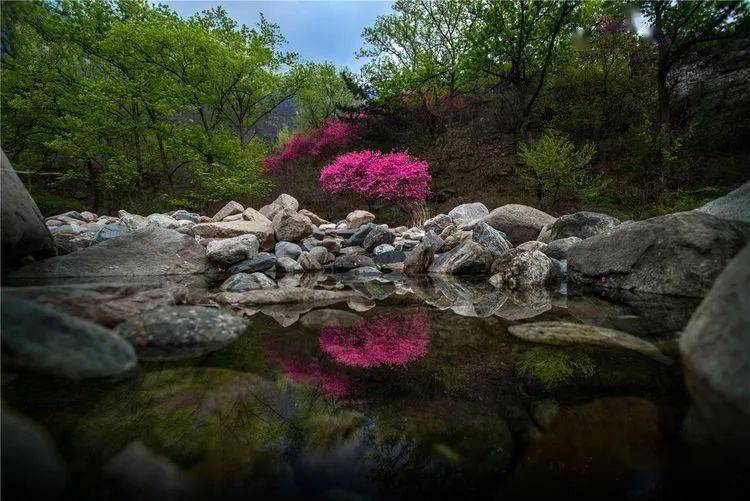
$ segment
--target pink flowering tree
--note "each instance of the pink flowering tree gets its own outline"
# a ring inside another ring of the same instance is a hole
[[[351,327],[327,327],[323,329],[319,338],[321,347],[338,362],[346,365],[360,367],[395,366],[403,366],[427,354],[429,339],[429,323],[424,315],[411,315],[409,316],[395,316],[380,318]]]
[[[420,214],[424,214],[424,206],[429,195],[429,184],[431,179],[428,163],[420,158],[411,155],[406,151],[387,153],[365,150],[340,155],[330,164],[323,168],[320,177],[320,182],[323,190],[334,195],[350,193],[364,198],[369,202],[378,201],[399,207],[412,213],[413,218],[420,219]]]
[[[266,354],[269,360],[279,363],[286,377],[297,383],[307,383],[317,388],[325,395],[332,398],[344,398],[353,391],[353,381],[339,370],[323,367],[314,360],[301,356],[297,356],[287,353],[280,349],[268,348]]]

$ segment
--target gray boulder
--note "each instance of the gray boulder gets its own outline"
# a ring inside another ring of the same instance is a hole
[[[74,380],[117,377],[126,374],[135,368],[137,361],[133,348],[113,332],[97,325],[7,294],[2,294],[2,361],[6,368],[13,370],[27,371]]]
[[[448,215],[457,226],[465,224],[471,224],[488,215],[489,211],[485,205],[479,202],[471,203],[462,204],[452,209],[448,214]]]
[[[570,237],[577,237],[580,239],[585,239],[604,232],[613,228],[620,224],[620,220],[606,214],[582,211],[572,214],[563,215],[552,223],[544,227],[538,236],[537,240],[545,243],[549,243],[553,241]]]
[[[750,181],[745,183],[740,187],[724,196],[714,200],[695,210],[724,219],[744,221],[750,224]]]
[[[425,221],[423,225],[423,228],[425,232],[432,230],[434,232],[439,235],[445,228],[453,224],[453,219],[449,215],[443,214],[439,214]]]
[[[545,255],[558,260],[565,260],[571,247],[581,241],[581,238],[574,236],[558,239],[550,242],[542,251]]]
[[[374,257],[375,256],[391,252],[396,250],[396,249],[393,245],[386,243],[378,245],[374,248],[372,252]]]
[[[189,212],[183,209],[179,209],[181,210],[174,211],[171,215],[173,218],[179,221],[183,220],[198,223],[200,222],[200,215],[196,213]]]
[[[314,272],[321,271],[323,268],[322,264],[312,257],[309,252],[304,252],[300,254],[297,260],[298,264],[300,265],[305,272]]]
[[[276,266],[277,271],[288,274],[291,273],[302,273],[305,271],[301,265],[295,260],[289,257],[285,256],[277,259]]]
[[[146,217],[147,224],[152,225],[156,225],[164,228],[171,229],[175,229],[180,226],[179,222],[174,218],[168,215],[164,214],[154,213]]]
[[[342,248],[348,247],[355,246],[363,247],[365,239],[370,232],[371,231],[378,226],[372,223],[368,223],[355,230],[353,234],[352,234],[341,243]]]
[[[568,250],[568,272],[570,281],[577,284],[681,296],[704,297],[716,278],[731,259],[740,251],[750,238],[750,224],[744,222],[724,220],[699,212],[683,212],[620,225],[612,230],[581,241]]]
[[[552,260],[541,252],[534,250],[530,251],[517,249],[511,249],[500,256],[492,265],[493,275],[489,282],[496,287],[511,290],[518,290],[534,288],[544,285],[553,279],[555,271]]]
[[[421,242],[413,249],[404,261],[403,272],[407,275],[420,275],[426,273],[433,261],[435,252],[434,248],[426,242]]]
[[[273,225],[275,234],[277,241],[284,241],[297,242],[312,234],[313,228],[312,224],[309,218],[301,214],[286,209],[277,213],[273,219]]]
[[[231,275],[238,273],[252,273],[258,271],[264,271],[275,267],[277,259],[275,255],[270,253],[262,252],[249,259],[237,263],[227,269],[227,273]]]
[[[349,213],[346,217],[346,223],[349,228],[358,228],[375,220],[375,216],[371,213],[363,210],[356,210]]]
[[[192,227],[194,234],[203,238],[229,238],[249,234],[255,235],[260,243],[260,248],[267,251],[273,249],[275,241],[274,230],[273,225],[255,221],[237,220],[239,221],[221,222],[210,222],[197,224]]]
[[[317,246],[312,248],[309,252],[310,256],[314,259],[321,264],[325,264],[334,259],[334,256],[325,247],[321,246]]]
[[[276,243],[274,252],[278,258],[284,257],[288,257],[294,260],[296,260],[302,252],[302,248],[298,245],[291,242],[282,241]]]
[[[264,274],[259,272],[253,273],[237,273],[229,277],[220,287],[220,291],[233,292],[244,292],[252,290],[271,288],[276,287],[276,283]]]
[[[445,241],[432,230],[431,229],[426,231],[422,241],[423,242],[433,249],[434,252],[440,252],[445,245]]]
[[[117,326],[116,331],[126,340],[137,348],[140,358],[156,360],[169,360],[187,358],[212,351],[236,339],[239,333],[245,329],[247,324],[243,318],[220,309],[201,306],[169,306],[150,311]]]
[[[492,253],[484,246],[471,240],[466,240],[451,251],[438,255],[434,260],[428,271],[429,273],[451,275],[485,275],[489,273],[492,265],[493,259]]]
[[[532,207],[515,204],[508,204],[495,209],[488,215],[481,219],[495,229],[502,231],[515,247],[526,241],[535,240],[544,226],[552,223],[556,220],[553,216]]]
[[[380,226],[375,226],[366,236],[363,242],[363,246],[366,250],[371,252],[376,246],[383,244],[392,244],[395,240],[395,232],[391,229]]]
[[[212,219],[216,222],[221,222],[228,216],[236,214],[242,214],[244,210],[243,206],[237,202],[233,201],[230,201],[215,214]]]
[[[273,289],[250,291],[242,293],[232,293],[224,292],[213,295],[213,299],[222,304],[249,305],[304,304],[316,305],[321,304],[334,304],[341,301],[362,300],[363,296],[359,292],[348,290],[337,291],[300,287],[280,287]]]
[[[376,265],[374,261],[367,255],[350,254],[346,254],[337,257],[334,261],[327,266],[332,271],[337,272],[348,271],[352,269],[367,266],[375,267]]]
[[[36,204],[13,169],[4,152],[0,151],[1,180],[0,184],[1,194],[0,200],[1,208],[0,232],[3,263],[11,263],[29,255],[39,258],[54,256],[56,252],[54,241]]]
[[[142,229],[148,226],[148,222],[146,218],[142,216],[135,214],[131,214],[124,210],[119,210],[118,213],[119,219],[121,223],[126,225],[128,229],[132,232]]]
[[[479,222],[473,230],[472,239],[485,247],[492,253],[494,257],[497,257],[508,250],[513,246],[511,244],[507,239],[504,233],[491,227],[490,225],[484,222]]]
[[[91,245],[95,245],[108,240],[130,233],[130,229],[124,223],[118,222],[116,223],[104,225],[100,230],[95,233],[91,241]]]
[[[330,222],[322,218],[313,212],[306,209],[300,209],[299,213],[309,218],[314,225],[319,226],[323,224],[331,224]]]
[[[244,260],[250,259],[257,255],[259,248],[259,243],[256,236],[250,234],[226,239],[216,240],[209,242],[206,253],[208,259],[217,264],[223,266],[228,266]]]
[[[209,269],[206,258],[206,250],[192,238],[176,231],[153,226],[149,226],[141,230],[82,249],[72,254],[52,258],[20,268],[8,276],[13,278],[54,277],[136,276],[159,275],[179,275],[203,273]]]

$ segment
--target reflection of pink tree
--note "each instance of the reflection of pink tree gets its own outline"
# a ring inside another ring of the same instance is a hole
[[[352,386],[352,382],[349,378],[342,374],[337,374],[332,371],[321,368],[315,361],[309,360],[302,360],[290,355],[285,355],[269,348],[267,351],[268,358],[277,362],[281,365],[285,375],[291,380],[295,382],[309,382],[320,389],[328,397],[340,398],[345,396],[351,392]]]
[[[323,349],[337,361],[347,365],[362,367],[371,367],[383,365],[404,365],[426,354],[429,340],[429,326],[427,318],[422,315],[412,315],[408,317],[392,317],[380,318],[351,327],[328,327],[323,329],[320,336],[320,343]]]

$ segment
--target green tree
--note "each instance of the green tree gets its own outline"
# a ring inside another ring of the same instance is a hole
[[[321,128],[326,120],[333,118],[344,111],[352,109],[362,104],[363,100],[355,96],[341,73],[330,63],[317,64],[309,63],[300,69],[304,74],[304,81],[294,98],[296,111],[295,122],[298,128],[303,131]]]

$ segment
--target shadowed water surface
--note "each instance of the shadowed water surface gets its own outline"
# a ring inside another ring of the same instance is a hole
[[[696,305],[695,300],[638,296],[605,297],[582,291],[536,291],[508,296],[484,282],[440,278],[366,278],[321,276],[288,278],[286,285],[358,290],[365,298],[314,309],[297,304],[236,309],[251,318],[251,325],[234,343],[179,360],[142,359],[137,376],[120,382],[67,385],[48,380],[19,376],[7,379],[2,387],[5,401],[49,429],[68,468],[70,498],[131,497],[130,487],[111,471],[112,458],[137,441],[173,468],[171,479],[179,488],[166,489],[163,498],[252,498],[391,499],[424,496],[450,498],[462,495],[501,498],[560,497],[673,498],[702,491],[729,495],[744,480],[738,466],[718,449],[699,444],[684,423],[690,407],[676,348],[676,335]],[[609,346],[583,339],[564,343],[528,342],[509,333],[509,326],[541,321],[583,323],[622,331],[618,342]]]

